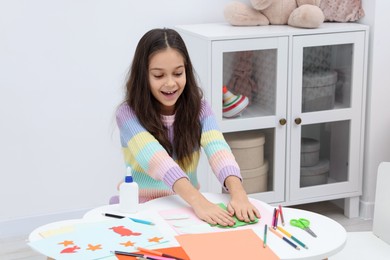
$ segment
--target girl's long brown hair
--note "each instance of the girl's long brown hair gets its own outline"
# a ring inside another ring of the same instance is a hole
[[[183,40],[175,30],[163,28],[165,29],[154,29],[147,32],[140,40],[137,46],[126,85],[126,91],[125,102],[134,110],[137,117],[140,122],[159,142],[171,156],[175,156],[182,168],[190,162],[192,153],[200,147],[201,126],[199,116],[200,117],[202,93],[197,84],[194,71],[187,49]],[[186,75],[186,84],[182,94],[177,101],[175,105],[174,138],[173,147],[169,141],[167,130],[162,122],[160,112],[160,104],[151,93],[148,73],[150,56],[168,48],[172,48],[176,50],[183,56]]]

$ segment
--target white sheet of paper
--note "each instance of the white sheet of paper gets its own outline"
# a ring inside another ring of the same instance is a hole
[[[189,215],[187,214],[174,214],[170,215],[164,216],[164,219],[167,220],[175,220],[188,219],[189,217]]]
[[[192,234],[207,233],[211,232],[212,228],[211,226],[205,223],[206,224],[200,224],[183,227],[177,228],[177,231],[181,234]]]
[[[199,225],[199,223],[200,222],[189,219],[183,219],[179,220],[171,220],[170,223],[171,224],[175,227],[187,227],[197,225]]]

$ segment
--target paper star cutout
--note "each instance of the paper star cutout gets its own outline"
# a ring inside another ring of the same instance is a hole
[[[161,239],[163,239],[163,237],[159,238],[160,237],[154,237],[147,240],[150,242],[160,242]]]
[[[120,243],[120,244],[126,247],[134,246],[136,244],[130,241],[126,241],[128,242]]]
[[[74,244],[73,241],[65,240],[62,242],[57,243],[59,244],[63,244],[65,247],[69,245],[73,245]]]
[[[97,250],[101,250],[102,248],[101,249],[101,244],[95,245],[96,246],[89,244],[88,243],[88,248],[85,250],[90,250],[94,251]]]

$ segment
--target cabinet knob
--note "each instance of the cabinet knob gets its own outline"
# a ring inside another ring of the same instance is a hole
[[[302,121],[302,119],[298,117],[299,118],[295,118],[295,120],[294,120],[297,125],[300,125]]]
[[[283,118],[279,120],[280,125],[285,125],[287,122],[288,121],[284,118]]]

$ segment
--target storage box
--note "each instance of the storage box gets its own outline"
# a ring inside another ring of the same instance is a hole
[[[304,187],[318,185],[327,183],[330,165],[329,160],[325,159],[321,159],[316,165],[308,167],[301,167],[300,184],[301,187]]]
[[[261,167],[264,163],[264,151],[265,135],[258,131],[242,131],[244,132],[225,133],[224,136],[232,151],[234,155],[237,162],[242,170],[255,169]]]
[[[311,138],[302,138],[301,141],[301,167],[304,167],[313,166],[319,162],[320,143],[318,140]]]
[[[337,72],[332,70],[328,71],[323,70],[325,71],[315,72],[316,73],[307,72],[303,74],[302,93],[302,111],[305,112],[325,110],[334,108],[335,98],[335,90],[337,79]]]
[[[267,160],[264,160],[264,164],[258,168],[246,170],[241,170],[242,181],[243,185],[244,188],[247,193],[256,193],[263,192],[267,191],[268,187],[268,173],[269,165]],[[223,189],[222,193],[229,193]]]
[[[263,165],[257,168],[253,169],[245,170],[241,170],[241,174],[243,179],[243,186],[246,192],[249,193],[254,193],[263,192],[267,191],[268,169],[268,162],[269,161],[265,160]]]

